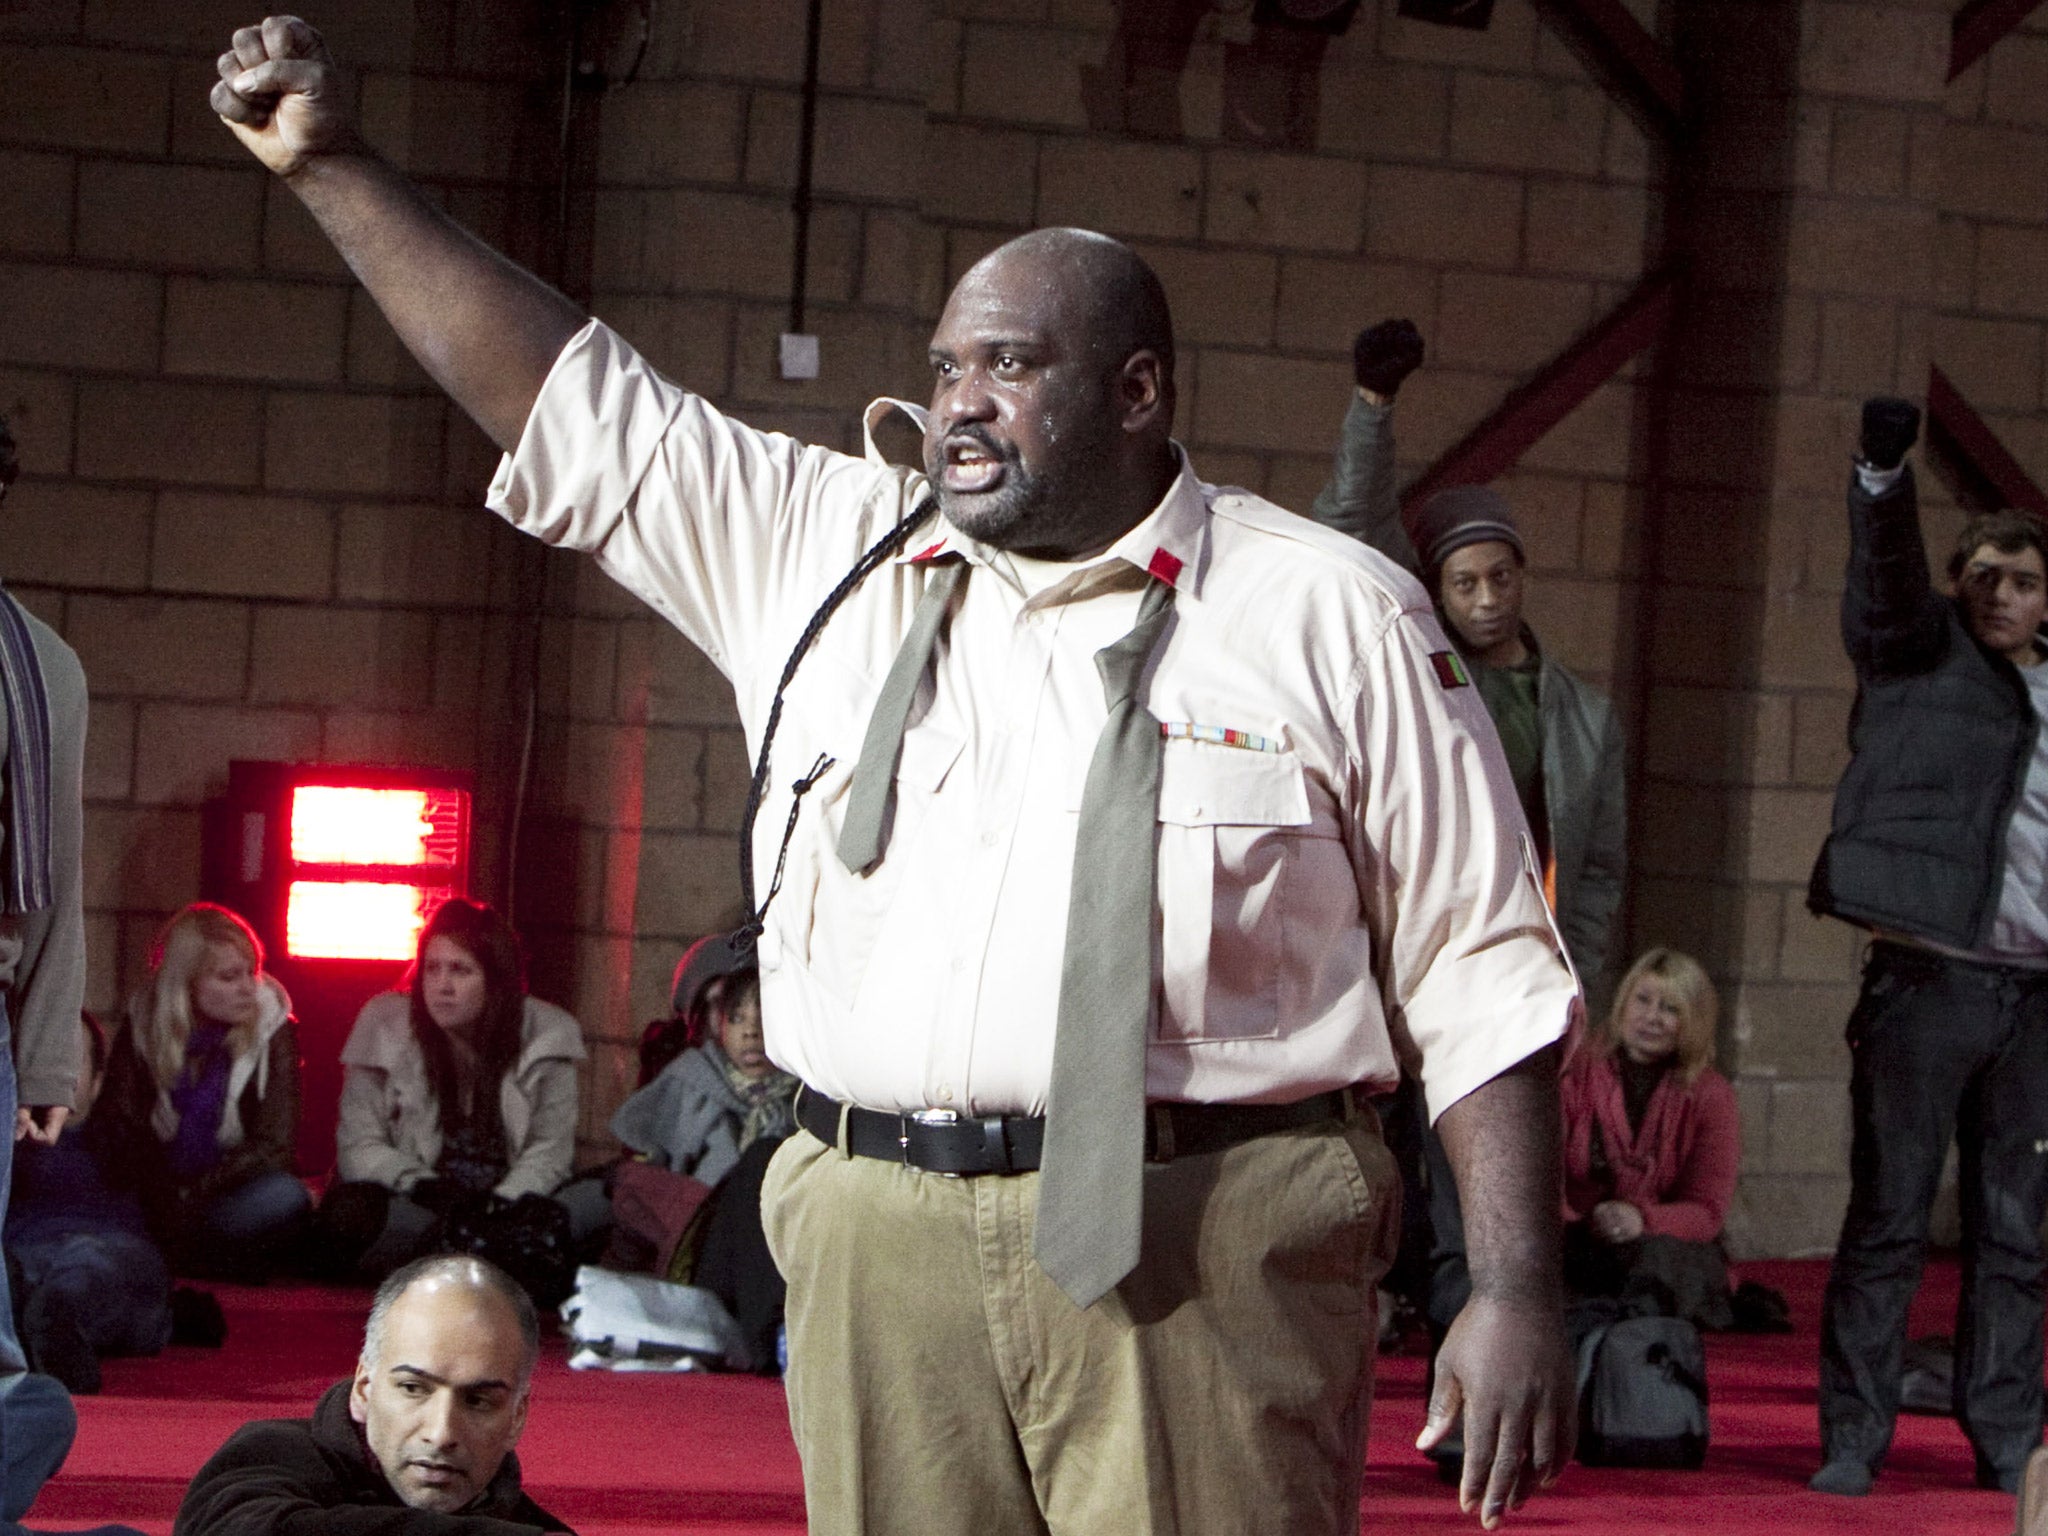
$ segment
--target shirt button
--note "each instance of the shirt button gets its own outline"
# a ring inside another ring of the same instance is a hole
[[[997,830],[991,829],[983,832],[979,840],[982,846],[986,848],[994,848],[1000,840],[1000,835]]]
[[[954,1094],[950,1087],[942,1086],[938,1089],[936,1097],[940,1104],[949,1104],[953,1101]]]

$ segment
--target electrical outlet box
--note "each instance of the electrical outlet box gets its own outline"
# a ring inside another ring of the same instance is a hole
[[[793,333],[782,333],[779,339],[780,375],[785,380],[814,380],[820,375],[820,344],[817,335]]]

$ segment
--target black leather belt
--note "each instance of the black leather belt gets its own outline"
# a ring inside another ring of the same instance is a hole
[[[1013,1115],[968,1116],[946,1109],[896,1114],[843,1105],[805,1085],[798,1090],[795,1107],[798,1124],[827,1145],[838,1145],[842,1110],[845,1115],[847,1150],[855,1155],[900,1163],[930,1172],[956,1176],[1029,1172],[1040,1167],[1045,1117]],[[1219,1105],[1159,1102],[1146,1106],[1146,1161],[1159,1162],[1216,1152],[1254,1138],[1313,1125],[1348,1120],[1357,1110],[1353,1092],[1348,1088],[1281,1105]]]

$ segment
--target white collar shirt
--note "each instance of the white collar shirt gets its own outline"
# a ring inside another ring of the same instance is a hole
[[[1205,1102],[1288,1102],[1344,1085],[1390,1086],[1402,1057],[1420,1072],[1434,1113],[1563,1034],[1578,993],[1542,898],[1534,857],[1492,726],[1414,581],[1377,555],[1245,492],[1202,484],[1181,453],[1179,474],[1157,508],[1104,553],[1028,590],[1006,558],[933,517],[830,618],[789,686],[752,851],[760,891],[774,872],[795,779],[832,760],[802,803],[760,950],[769,1054],[823,1093],[876,1109],[1043,1113],[1048,1091],[1080,791],[1107,708],[1094,656],[1132,626],[1148,573],[1175,586],[1174,616],[1150,667],[1143,697],[1164,728],[1148,1098]],[[929,494],[917,471],[798,442],[738,423],[656,373],[613,332],[594,322],[566,346],[490,492],[492,508],[545,541],[585,550],[697,644],[733,683],[751,754],[757,752],[778,679],[799,633],[864,550]],[[835,846],[868,715],[936,561],[970,565],[904,731],[884,857],[864,875],[842,867]]]

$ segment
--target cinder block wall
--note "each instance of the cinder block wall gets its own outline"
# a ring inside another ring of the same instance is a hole
[[[1933,343],[1935,358],[2037,481],[2048,481],[2048,418],[2043,417],[2043,322],[2048,319],[2048,19],[2035,16],[1947,87],[1936,191],[1941,214]]]
[[[479,506],[491,456],[410,362],[312,225],[206,109],[213,60],[245,13],[223,4],[41,3],[0,6],[0,403],[21,441],[24,469],[0,533],[0,572],[80,651],[94,696],[86,791],[91,1007],[118,1008],[160,917],[197,893],[201,801],[220,790],[233,757],[424,763],[481,770],[486,804],[501,798],[514,540]],[[453,11],[407,5],[349,6],[333,28],[336,45],[360,64],[365,120],[378,145],[488,237],[521,248],[515,190],[533,171],[534,33],[517,19],[470,28]],[[498,841],[483,839],[478,876],[487,891],[498,881]],[[504,125],[497,135],[470,131],[477,117]]]

